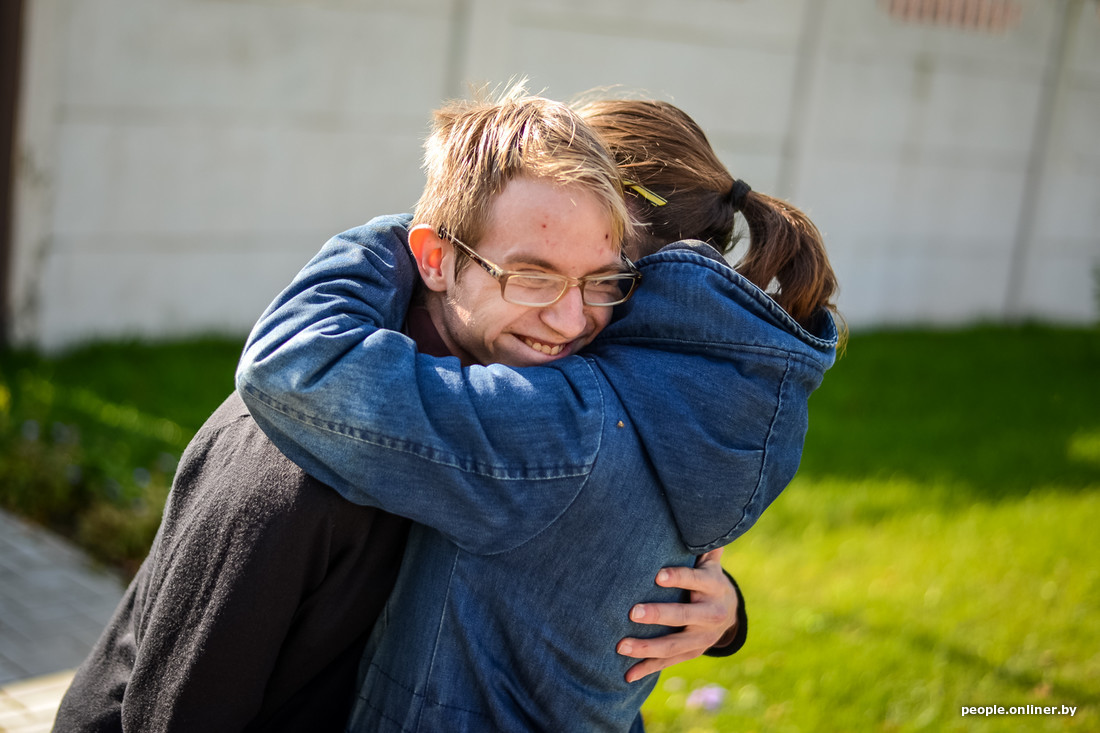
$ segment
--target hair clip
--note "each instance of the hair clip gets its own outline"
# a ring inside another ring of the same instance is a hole
[[[668,201],[659,195],[635,182],[624,179],[622,182],[623,186],[632,190],[645,199],[651,204],[658,207],[666,205]]]

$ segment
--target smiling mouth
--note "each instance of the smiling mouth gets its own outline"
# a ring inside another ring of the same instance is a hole
[[[556,356],[562,351],[563,347],[561,344],[553,345],[542,343],[526,337],[522,337],[523,342],[531,348],[544,354],[551,356]]]

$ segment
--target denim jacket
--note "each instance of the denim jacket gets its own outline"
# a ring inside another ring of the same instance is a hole
[[[807,400],[835,358],[836,329],[824,311],[810,334],[704,244],[678,243],[639,261],[643,284],[586,352],[539,367],[461,366],[457,358],[426,357],[399,331],[418,275],[405,244],[406,217],[383,217],[333,238],[268,309],[251,334],[238,371],[237,387],[259,424],[286,455],[353,502],[377,506],[415,520],[399,581],[363,655],[361,692],[349,729],[395,731],[642,730],[639,708],[656,682],[656,674],[629,685],[623,678],[633,661],[614,652],[619,638],[656,636],[669,629],[633,624],[627,613],[636,602],[677,602],[680,591],[654,585],[661,567],[693,564],[697,554],[730,542],[745,532],[795,475],[807,428]]]

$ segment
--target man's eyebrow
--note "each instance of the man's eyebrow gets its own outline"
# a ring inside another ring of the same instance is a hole
[[[527,265],[543,269],[556,274],[560,274],[555,266],[537,256],[530,256],[522,253],[514,257],[509,257],[499,264],[506,269],[510,269],[520,266]],[[626,269],[621,261],[607,265],[608,266],[587,273],[586,276],[592,275],[613,274],[625,272]]]

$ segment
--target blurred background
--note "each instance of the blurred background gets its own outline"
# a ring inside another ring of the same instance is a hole
[[[847,350],[811,400],[811,426],[799,475],[752,531],[728,548],[723,561],[745,589],[751,623],[747,648],[731,659],[700,659],[667,671],[644,710],[649,731],[1011,731],[1100,729],[1100,543],[1100,46],[1099,0],[5,0],[0,3],[0,587],[0,682],[32,685],[0,688],[0,731],[44,729],[67,676],[43,689],[37,676],[78,665],[153,538],[179,457],[196,429],[233,388],[232,374],[245,334],[264,307],[330,236],[381,214],[411,210],[421,190],[420,147],[434,107],[475,87],[527,76],[531,89],[562,100],[598,87],[672,101],[698,120],[733,174],[804,209],[821,228],[841,285],[839,307],[853,331]],[[111,571],[110,589],[93,603],[75,589],[101,588],[81,574],[50,574],[67,563],[23,539],[44,526],[65,536]],[[962,706],[1064,705],[1076,714],[962,717]],[[54,595],[40,605],[24,583],[33,575]],[[36,705],[35,723],[10,723]]]
[[[1086,324],[1097,319],[1100,256],[1100,18],[1097,0],[471,0],[37,0],[7,3],[4,11],[12,22],[4,52],[5,104],[15,122],[11,165],[3,170],[12,213],[2,241],[4,326],[11,342],[53,348],[94,337],[245,331],[281,286],[332,235],[378,214],[410,211],[421,189],[420,147],[433,107],[478,85],[527,75],[531,88],[559,100],[607,84],[675,102],[700,122],[731,171],[762,191],[786,197],[811,215],[823,231],[842,285],[840,307],[852,326],[1042,319]]]

